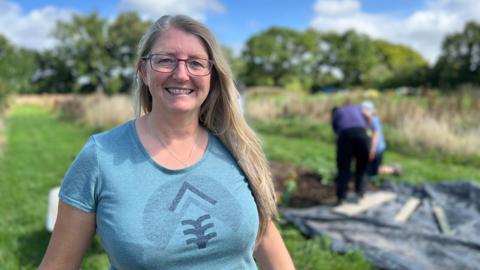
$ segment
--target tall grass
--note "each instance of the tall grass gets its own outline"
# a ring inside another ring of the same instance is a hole
[[[124,122],[134,117],[133,103],[130,97],[126,95],[122,95],[108,96],[100,94],[84,95],[62,94],[49,94],[47,95],[28,95],[16,96],[14,100],[14,105],[33,105],[43,107],[57,111],[64,117],[68,119],[74,120],[81,124],[85,124],[98,130],[111,128]]]
[[[424,115],[418,114],[403,118],[399,123],[397,130],[399,131],[398,136],[404,137],[405,141],[409,144],[409,147],[418,147],[420,151],[432,149],[447,153],[477,156],[479,155],[480,147],[480,126],[473,127],[463,130],[448,123],[451,121],[437,119],[429,115]]]
[[[107,129],[118,125],[134,117],[134,112],[131,99],[125,95],[118,95],[110,97],[102,95],[90,95],[86,96],[77,96],[59,105],[58,107],[61,113],[68,118],[75,119],[81,123],[99,129]]]
[[[330,112],[333,107],[341,105],[348,101],[358,104],[367,99],[373,100],[376,105],[381,119],[386,126],[387,135],[390,145],[400,152],[412,154],[435,153],[441,153],[453,156],[463,162],[469,162],[474,160],[480,164],[480,125],[478,121],[478,115],[480,115],[480,90],[461,91],[455,94],[445,95],[430,91],[423,92],[423,95],[413,96],[400,95],[394,92],[378,93],[371,91],[354,91],[331,94],[306,95],[286,93],[274,93],[255,89],[249,96],[247,111],[247,117],[255,121],[266,121],[290,118],[297,118],[319,123],[323,125],[329,124],[330,118]]]
[[[12,101],[13,105],[31,105],[43,107],[50,109],[57,107],[66,102],[73,99],[75,96],[72,94],[39,94],[41,95],[35,94],[26,94],[22,95],[17,95],[13,96]]]
[[[287,92],[283,90],[267,90],[257,89],[247,91],[247,105],[246,109],[247,117],[254,120],[265,120],[286,118],[293,117],[299,117],[318,120],[325,123],[328,119],[330,111],[332,107],[332,102],[326,95],[318,95],[312,96],[299,93]]]

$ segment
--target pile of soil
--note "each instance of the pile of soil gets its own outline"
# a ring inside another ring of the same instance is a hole
[[[334,184],[323,184],[322,181],[323,177],[319,174],[297,166],[288,163],[276,162],[271,162],[271,170],[277,196],[279,199],[285,191],[285,184],[289,178],[291,179],[295,179],[296,183],[296,191],[292,194],[287,207],[300,208],[304,208],[319,205],[333,205],[336,201],[336,192]],[[353,190],[353,181],[349,181],[349,191]],[[369,183],[367,190],[375,190],[376,188]]]
[[[322,204],[332,204],[336,202],[335,186],[322,184],[322,175],[307,170],[288,163],[272,162],[271,167],[272,175],[278,199],[281,197],[285,190],[285,184],[289,178],[295,179],[297,188],[295,192],[292,195],[289,203],[289,207],[302,208]]]

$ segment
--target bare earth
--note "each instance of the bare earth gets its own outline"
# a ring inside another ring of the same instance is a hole
[[[283,193],[285,189],[285,183],[289,177],[293,175],[297,183],[297,189],[294,193],[289,203],[288,207],[299,208],[304,208],[319,205],[332,205],[336,202],[335,185],[331,184],[321,184],[322,177],[320,174],[306,170],[307,169],[300,168],[288,163],[272,162],[271,165],[271,169],[274,183],[277,194],[279,195]],[[353,191],[353,179],[349,183],[349,190]],[[377,189],[369,183],[367,190],[372,190]]]

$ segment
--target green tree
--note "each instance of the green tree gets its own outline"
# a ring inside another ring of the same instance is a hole
[[[6,85],[4,72],[5,73],[7,68],[6,63],[7,63],[6,58],[9,52],[10,46],[7,39],[2,35],[0,35],[0,112],[1,112],[5,103],[6,98],[8,94],[8,86]]]
[[[0,35],[0,92],[0,96],[4,96],[9,92],[14,92],[19,93],[31,91],[31,80],[33,72],[36,68],[35,59],[35,53],[31,50],[17,48],[8,41],[4,36]]]
[[[37,93],[71,93],[76,86],[76,79],[73,73],[72,62],[65,59],[53,50],[48,50],[43,52],[37,52],[35,58],[38,67],[33,75],[32,80],[33,91]]]
[[[225,46],[222,46],[223,53],[227,60],[231,68],[236,81],[243,81],[246,79],[242,77],[245,71],[245,63],[242,59],[242,58],[235,55],[233,49],[229,47]]]
[[[291,78],[299,75],[301,59],[307,48],[301,42],[300,33],[290,29],[274,27],[255,35],[248,40],[242,55],[245,61],[245,72],[246,84],[251,85],[257,85],[262,84],[278,86],[284,86]]]
[[[406,46],[394,44],[381,40],[376,40],[372,42],[376,48],[377,54],[379,58],[379,62],[371,68],[366,76],[365,81],[366,85],[382,88],[404,86],[417,86],[426,83],[428,72],[428,62],[416,51]]]
[[[37,59],[39,67],[34,76],[35,88],[40,92],[103,92],[110,94],[121,92],[127,92],[131,87],[135,73],[134,63],[136,56],[138,43],[142,35],[147,29],[151,22],[141,20],[137,13],[130,12],[121,14],[110,24],[95,13],[84,15],[74,15],[71,21],[58,23],[53,34],[59,43],[53,50],[38,54]]]
[[[64,60],[76,80],[74,92],[104,92],[109,77],[109,73],[112,68],[111,63],[111,59],[106,48],[106,33],[107,27],[106,20],[99,18],[95,12],[85,16],[78,15],[74,15],[71,21],[67,22],[59,22],[54,32],[54,36],[58,39],[59,43],[56,49],[57,53],[57,57]]]
[[[0,109],[2,108],[4,103],[7,96],[11,90],[11,85],[12,81],[10,79],[12,56],[14,49],[8,40],[2,35],[0,35]]]
[[[136,49],[140,39],[151,23],[151,22],[141,20],[137,13],[133,12],[127,12],[119,15],[112,24],[108,25],[108,37],[106,43],[107,50],[112,60],[110,74],[110,85],[109,89],[112,91],[128,92],[131,87],[135,73],[135,60],[137,53]]]
[[[304,42],[309,50],[309,53],[305,54],[303,63],[304,65],[304,71],[309,76],[312,90],[317,90],[320,88],[328,86],[336,86],[340,84],[340,77],[342,73],[337,64],[337,52],[335,47],[339,45],[340,35],[333,32],[322,33],[313,29],[309,29],[303,33]]]
[[[364,84],[366,75],[380,60],[376,51],[376,49],[373,43],[368,36],[361,34],[357,34],[354,30],[349,30],[332,41],[331,50],[333,54],[332,59],[332,64],[340,70],[342,74],[342,86],[359,86]]]
[[[476,22],[468,22],[465,26],[463,32],[452,34],[446,37],[442,46],[442,52],[434,68],[434,78],[437,84],[444,87],[449,87],[467,83],[479,85],[480,83],[480,24]]]

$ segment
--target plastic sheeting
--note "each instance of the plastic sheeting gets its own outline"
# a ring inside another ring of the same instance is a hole
[[[286,209],[283,213],[285,219],[299,227],[304,234],[311,237],[318,235],[323,235],[332,238],[332,249],[341,253],[355,249],[361,249],[366,258],[380,269],[405,269],[412,270],[423,269],[447,270],[466,269],[480,269],[480,187],[468,182],[444,182],[435,184],[413,185],[388,183],[381,189],[397,193],[397,197],[393,200],[382,205],[370,209],[352,218],[332,212],[332,206],[319,206],[303,209]],[[406,222],[398,223],[394,221],[394,217],[410,197],[415,197],[421,199],[421,203]],[[454,234],[448,235],[442,234],[432,209],[439,206],[444,209],[448,224]]]

